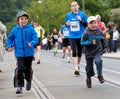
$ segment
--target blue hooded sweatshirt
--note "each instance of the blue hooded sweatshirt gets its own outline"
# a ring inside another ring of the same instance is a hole
[[[23,27],[20,27],[19,23],[18,25],[13,28],[7,38],[7,42],[6,46],[7,48],[14,47],[15,58],[16,57],[26,57],[33,56],[34,54],[34,46],[38,43],[38,39],[36,31],[34,29],[31,24],[28,24]],[[32,47],[30,47],[29,48],[28,43],[31,43]]]

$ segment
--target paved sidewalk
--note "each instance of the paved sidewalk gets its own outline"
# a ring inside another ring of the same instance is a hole
[[[9,53],[7,52],[4,58],[5,59],[3,63],[0,63],[0,68],[2,71],[0,74],[0,99],[37,99],[33,91],[34,90],[30,90],[29,92],[24,89],[26,88],[23,88],[23,94],[21,95],[17,95],[15,94],[16,90],[16,88],[14,88],[13,83],[13,78],[15,66],[15,59],[13,54],[11,53]]]
[[[120,59],[120,50],[116,52],[107,53],[103,54],[103,57],[108,58],[116,59]]]

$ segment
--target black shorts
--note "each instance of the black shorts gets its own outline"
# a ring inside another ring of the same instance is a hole
[[[69,38],[65,38],[64,40],[63,38],[62,47],[66,47],[70,46],[70,43]]]
[[[58,43],[58,39],[53,39],[53,44],[54,46],[57,41]]]
[[[70,41],[71,46],[72,50],[72,56],[75,57],[81,57],[82,53],[82,45],[80,44],[81,38],[73,39],[75,38],[71,39],[73,38],[69,39]]]
[[[34,46],[36,49],[37,46],[41,46],[41,40],[42,39],[38,38],[38,43]]]

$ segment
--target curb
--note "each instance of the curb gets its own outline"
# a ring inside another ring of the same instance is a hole
[[[120,60],[120,57],[116,57],[110,56],[102,56],[103,58],[114,59]]]

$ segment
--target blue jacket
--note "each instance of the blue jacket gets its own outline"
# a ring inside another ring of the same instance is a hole
[[[18,25],[13,28],[10,33],[8,37],[7,38],[7,45],[6,43],[7,47],[6,45],[7,48],[14,47],[15,56],[18,57],[24,57],[33,56],[34,54],[34,46],[38,43],[38,39],[36,31],[34,29],[31,24],[28,24],[23,27],[20,27],[19,23]],[[28,43],[31,43],[32,45],[32,47],[30,47],[29,48]]]

